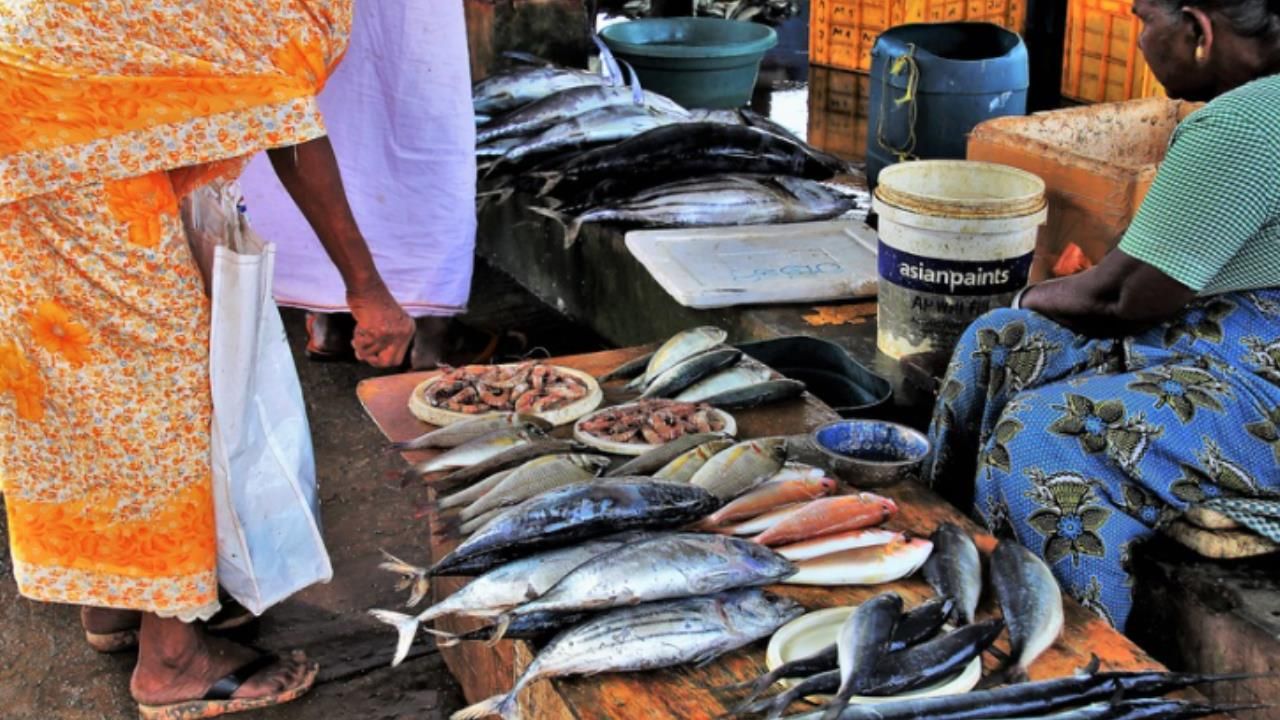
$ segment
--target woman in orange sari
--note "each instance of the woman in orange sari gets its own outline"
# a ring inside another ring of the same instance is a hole
[[[354,343],[359,358],[383,367],[401,362],[415,325],[386,291],[351,215],[314,99],[344,50],[350,25],[350,0],[28,0],[0,4],[0,309],[0,466],[16,579],[22,595],[35,600],[81,605],[86,626],[138,626],[139,656],[130,688],[145,718],[202,718],[289,701],[308,690],[318,668],[301,653],[272,658],[208,636],[199,623],[219,610],[210,463],[209,309],[179,216],[179,198],[205,182],[236,177],[250,156],[268,148],[278,173],[342,274],[359,327]]]

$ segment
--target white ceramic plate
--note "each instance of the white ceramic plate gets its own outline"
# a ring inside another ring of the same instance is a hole
[[[766,650],[766,664],[769,671],[786,662],[811,655],[835,642],[839,629],[857,606],[846,606],[826,609],[808,613],[780,628],[772,637]],[[964,670],[949,680],[938,684],[898,695],[879,697],[853,696],[849,701],[854,704],[874,704],[897,700],[959,694],[972,690],[981,679],[982,667],[981,656],[973,660]],[[795,681],[785,680],[779,681],[789,686]],[[818,699],[825,696],[811,696]]]
[[[596,379],[587,373],[575,369],[558,366],[551,366],[557,371],[581,380],[588,389],[586,396],[568,405],[552,410],[530,414],[557,426],[568,424],[595,410],[603,400],[603,393]],[[440,379],[441,375],[437,375],[419,384],[410,396],[409,409],[413,415],[424,422],[441,427],[455,423],[484,416],[459,413],[434,406],[425,399],[428,391]]]
[[[610,454],[626,456],[638,456],[661,446],[649,444],[638,444],[614,442],[600,438],[582,431],[580,426],[599,413],[626,407],[630,404],[626,404],[603,409],[581,418],[574,424],[574,439],[586,445]],[[729,413],[712,407],[712,413],[724,420],[724,428],[722,432],[732,437],[737,435],[737,428],[735,419]]]

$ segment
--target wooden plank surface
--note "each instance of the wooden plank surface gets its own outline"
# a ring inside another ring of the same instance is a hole
[[[695,719],[719,717],[738,698],[715,690],[764,672],[764,646],[762,642],[730,654],[703,668],[683,667],[645,673],[604,675],[592,678],[574,678],[536,683],[522,698],[523,717],[616,720],[670,718]],[[1096,655],[1104,669],[1152,669],[1162,667],[1129,640],[1066,597],[1066,628],[1060,640],[1036,662],[1029,673],[1034,680],[1071,674]],[[492,648],[473,642],[441,650],[446,662],[472,703],[508,690],[531,656],[531,648],[524,642],[503,642]],[[913,481],[875,491],[895,500],[901,511],[887,526],[927,537],[941,521],[955,522],[972,533],[984,555],[994,547],[994,539],[932,492]],[[431,428],[410,415],[406,404],[412,389],[430,374],[416,373],[367,380],[358,387],[359,398],[380,429],[392,440],[408,440]],[[802,400],[736,414],[742,438],[800,434],[837,416],[818,401],[807,396]],[[809,610],[856,604],[888,589],[900,593],[909,608],[931,597],[933,592],[922,580],[915,578],[891,584],[864,588],[847,587],[833,588],[779,586],[771,589],[796,600]],[[599,375],[642,353],[642,349],[636,348],[555,359],[554,363]],[[468,578],[441,578],[432,585],[436,601],[464,585]],[[432,540],[431,557],[440,558],[457,544],[456,538],[436,538]],[[985,597],[978,615],[986,618],[998,612],[991,597]],[[440,621],[440,628],[455,631],[469,627],[461,621]],[[413,462],[429,457],[426,453],[407,453],[405,458]],[[1008,650],[1005,637],[996,646]],[[987,656],[988,669],[997,663]]]

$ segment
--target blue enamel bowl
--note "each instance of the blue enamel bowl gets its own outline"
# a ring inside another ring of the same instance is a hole
[[[812,434],[811,439],[814,446],[831,461],[833,470],[856,486],[869,487],[890,485],[917,475],[930,450],[929,440],[924,434],[903,425],[884,421],[855,419],[837,421],[819,427]]]

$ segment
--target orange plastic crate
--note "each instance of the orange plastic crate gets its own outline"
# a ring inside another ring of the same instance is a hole
[[[871,51],[878,36],[887,29],[903,24],[943,22],[990,22],[1022,34],[1025,22],[1025,0],[810,0],[810,63],[845,70],[871,71]]]
[[[1063,96],[1086,102],[1113,102],[1164,95],[1146,63],[1137,44],[1141,26],[1138,18],[1132,14],[1130,0],[1070,0],[1069,4],[1062,90]]]
[[[870,93],[870,78],[867,74],[819,67],[812,67],[809,76],[809,93],[808,142],[818,148],[849,160],[862,161],[866,156],[869,119]]]

